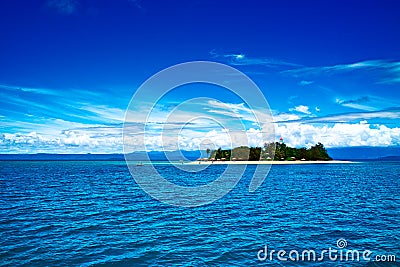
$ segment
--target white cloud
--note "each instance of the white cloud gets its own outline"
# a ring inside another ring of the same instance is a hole
[[[306,114],[309,114],[307,115],[311,114],[311,113],[308,106],[302,105],[298,105],[300,106],[296,106],[295,108],[290,108],[289,111],[294,111]]]
[[[225,103],[215,100],[203,101],[170,108],[155,106],[148,118],[142,114],[141,106],[128,113],[129,118],[125,125],[129,131],[129,141],[133,150],[143,150],[143,146],[148,150],[194,150],[201,149],[205,143],[210,144],[214,147],[227,147],[244,145],[257,146],[273,140],[265,140],[267,135],[272,133],[271,119],[265,110],[252,110],[243,103]],[[93,123],[79,123],[59,119],[39,118],[35,116],[27,121],[15,121],[6,118],[2,120],[2,126],[3,134],[0,133],[0,151],[8,153],[38,153],[42,152],[55,153],[122,153],[123,148],[122,133],[122,126],[124,110],[103,105],[82,105],[76,109],[82,111],[85,118],[93,119]],[[371,112],[365,112],[342,114],[304,119],[304,114],[311,115],[310,107],[301,104],[291,109],[295,114],[285,113],[277,114],[274,118],[277,133],[271,139],[283,136],[286,143],[292,146],[309,146],[321,141],[328,147],[343,146],[377,146],[400,145],[399,137],[400,133],[399,128],[389,128],[383,125],[370,125],[366,120],[377,118],[394,119],[400,118],[400,110],[395,109]],[[337,104],[358,104],[369,99],[359,98],[352,100],[338,100]],[[247,121],[244,125],[232,124],[237,121]],[[363,121],[356,124],[345,123],[354,120]],[[144,127],[146,118],[151,122]],[[143,136],[145,132],[146,136],[143,145]],[[316,125],[309,123],[326,123]],[[315,107],[315,111],[319,111],[319,107]],[[257,118],[262,122],[258,123]]]
[[[98,132],[87,130],[67,130],[55,135],[49,135],[32,132],[27,134],[17,133],[14,134],[6,133],[0,135],[0,149],[6,148],[7,153],[90,153],[122,153],[122,146],[121,129],[118,129],[118,133],[108,134],[105,133],[101,134]]]
[[[56,135],[47,135],[42,133],[32,132],[24,134],[20,133],[11,134],[7,133],[0,134],[0,148],[8,148],[7,153],[38,153],[42,152],[61,153],[122,153],[123,144],[120,127],[101,127],[99,128],[73,129],[64,131]],[[400,145],[400,127],[390,128],[384,125],[371,125],[365,120],[358,124],[342,123],[336,123],[332,125],[316,125],[297,123],[280,123],[276,125],[275,141],[282,135],[286,144],[295,147],[308,147],[320,142],[327,147],[368,146],[381,146]],[[140,150],[144,147],[148,150],[195,150],[204,149],[204,144],[213,148],[221,147],[225,148],[243,145],[260,146],[265,142],[274,140],[265,140],[265,136],[260,129],[252,128],[245,131],[231,131],[221,128],[202,131],[197,128],[192,128],[185,129],[176,134],[158,131],[147,131],[143,140],[142,124],[132,125],[135,134],[130,135],[131,151]],[[144,141],[144,145],[139,145]]]
[[[281,124],[277,125],[276,130],[277,136],[282,136],[288,145],[297,147],[310,146],[319,142],[323,143],[326,147],[368,146],[379,146],[400,145],[400,128],[389,128],[384,125],[369,125],[364,120],[361,124],[338,123],[331,126],[325,125],[314,125],[297,123]]]

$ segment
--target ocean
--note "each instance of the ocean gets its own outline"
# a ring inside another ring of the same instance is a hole
[[[145,193],[132,178],[124,161],[0,161],[0,266],[252,266],[258,265],[277,266],[400,266],[400,162],[372,162],[345,164],[274,165],[261,187],[251,194],[248,188],[255,166],[248,166],[243,177],[232,191],[214,203],[194,208],[176,207],[157,201]],[[158,164],[154,167],[167,178],[177,184],[193,186],[207,183],[215,179],[226,167],[221,165],[211,166],[202,172],[194,173],[183,172],[168,164]],[[137,168],[137,175],[146,174],[147,165]],[[359,253],[359,259],[344,256],[349,251]]]

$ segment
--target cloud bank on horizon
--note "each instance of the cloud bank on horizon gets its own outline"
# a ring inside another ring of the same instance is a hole
[[[356,3],[336,3],[328,9],[325,3],[316,3],[310,7],[292,3],[289,10],[286,3],[259,3],[245,6],[229,1],[214,2],[209,0],[193,3],[166,3],[154,1],[116,1],[112,3],[74,0],[48,0],[41,4],[27,3],[26,10],[21,10],[15,2],[0,3],[0,33],[4,38],[0,45],[0,153],[123,153],[122,132],[126,109],[132,96],[141,83],[157,72],[174,64],[201,59],[227,64],[247,74],[260,88],[268,101],[274,117],[275,140],[262,140],[261,132],[265,130],[257,127],[252,115],[256,110],[249,110],[244,101],[214,88],[190,86],[164,98],[155,106],[149,122],[135,120],[135,114],[130,114],[127,124],[131,131],[139,136],[146,130],[146,149],[151,150],[173,150],[177,148],[184,150],[205,149],[211,139],[214,146],[226,148],[232,146],[226,131],[220,124],[233,126],[233,120],[241,120],[251,145],[260,146],[267,141],[275,141],[282,137],[287,145],[298,147],[308,147],[320,141],[327,147],[372,146],[378,147],[400,146],[400,36],[398,28],[400,4],[388,2],[371,2],[355,14]],[[175,138],[162,137],[163,128],[179,129],[179,144],[174,143]],[[179,103],[197,97],[208,97],[216,99],[179,107]],[[164,122],[169,113],[178,107],[180,115],[172,121]],[[218,118],[219,123],[204,119],[189,121],[193,116]],[[237,20],[234,14],[239,8],[244,19]],[[149,103],[137,103],[136,113]]]
[[[261,140],[260,128],[254,127],[251,113],[256,111],[248,109],[244,103],[227,103],[212,100],[191,106],[186,106],[173,121],[165,122],[172,109],[176,106],[167,101],[158,103],[154,108],[151,116],[147,122],[134,120],[135,115],[130,113],[131,120],[125,122],[131,131],[140,136],[146,130],[146,147],[149,151],[176,150],[175,138],[163,138],[162,134],[165,127],[176,127],[179,131],[179,149],[186,150],[194,150],[205,149],[204,140],[211,140],[215,147],[232,147],[231,142],[224,129],[219,124],[206,120],[189,121],[193,117],[217,116],[220,124],[229,125],[233,118],[243,121],[246,127],[246,133],[252,146],[262,146],[265,141],[277,141],[281,136],[288,145],[298,147],[308,147],[318,142],[322,142],[327,147],[370,146],[400,146],[400,128],[398,124],[400,117],[400,108],[375,111],[358,111],[320,116],[320,111],[312,110],[309,106],[301,105],[289,108],[284,112],[273,110],[276,140]],[[4,105],[14,105],[13,114],[14,120],[2,115],[2,132],[0,136],[0,146],[2,153],[121,153],[123,145],[122,140],[122,128],[124,121],[125,109],[116,107],[108,106],[104,103],[89,103],[92,93],[78,92],[82,98],[81,102],[74,99],[72,94],[69,99],[64,95],[61,101],[55,90],[32,88],[20,88],[7,86],[2,88],[15,92],[25,92],[25,99],[10,97]],[[39,98],[40,102],[36,100],[27,100],[34,95],[43,95],[47,97],[47,103],[43,103],[43,97]],[[23,113],[28,105],[31,109],[31,113]],[[335,102],[339,107],[344,104]],[[139,106],[137,112],[141,112]]]

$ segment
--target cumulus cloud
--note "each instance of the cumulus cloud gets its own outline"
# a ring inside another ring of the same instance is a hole
[[[79,130],[68,130],[56,135],[48,135],[35,132],[31,132],[27,134],[17,133],[12,134],[6,133],[0,135],[0,149],[9,153],[86,153],[90,152],[97,153],[121,153],[122,149],[122,141],[121,134],[107,135],[105,134],[102,136],[97,133]]]
[[[0,133],[0,149],[9,153],[38,153],[42,152],[55,153],[123,153],[123,141],[120,127],[105,127],[101,129],[76,129],[66,130],[57,135],[48,135],[35,132],[25,134],[17,133],[13,134],[5,133]],[[276,130],[275,141],[282,135],[286,144],[296,147],[308,147],[321,141],[327,147],[368,146],[383,146],[400,145],[400,127],[390,128],[384,125],[373,125],[364,120],[357,124],[345,123],[337,123],[330,125],[317,125],[297,123],[282,123],[276,124]],[[230,131],[226,129],[211,129],[203,132],[197,128],[185,129],[177,134],[170,134],[160,131],[152,131],[140,132],[143,126],[135,124],[133,133],[128,139],[132,146],[128,152],[139,150],[153,151],[162,150],[199,150],[204,149],[204,143],[207,147],[216,148],[221,147],[226,148],[243,145],[256,146],[261,146],[266,142],[270,142],[274,140],[266,140],[261,129],[251,128],[245,131]]]
[[[276,130],[277,135],[282,136],[287,144],[291,146],[300,147],[304,146],[308,147],[319,142],[323,143],[327,147],[367,146],[381,146],[400,145],[400,128],[389,128],[384,125],[371,125],[364,121],[358,124],[341,123],[337,123],[330,126],[326,125],[315,125],[295,123],[291,124],[283,124],[277,125]]]
[[[323,143],[327,147],[372,146],[396,146],[400,145],[400,128],[390,128],[384,125],[370,125],[367,121],[363,121],[358,124],[342,123],[338,123],[331,125],[314,125],[297,123],[279,124],[276,125],[276,131],[275,140],[277,140],[282,136],[286,144],[295,147],[309,147],[319,142]],[[211,148],[216,148],[221,147],[225,148],[234,147],[242,145],[257,146],[261,146],[266,142],[270,142],[274,140],[266,140],[260,129],[251,128],[243,132],[238,132],[219,130],[213,130],[203,133],[196,131],[186,131],[178,138],[164,137],[154,135],[149,137],[146,142],[149,150],[158,150],[162,149],[171,150],[179,149],[188,150],[200,150],[204,142],[211,143]]]

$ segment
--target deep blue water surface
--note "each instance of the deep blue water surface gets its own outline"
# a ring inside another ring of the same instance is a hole
[[[159,202],[149,196],[135,183],[124,162],[5,162],[0,162],[0,266],[171,266],[175,265],[194,266],[252,266],[260,264],[274,266],[400,266],[395,263],[326,261],[281,261],[276,258],[259,261],[256,254],[267,245],[269,250],[299,250],[312,249],[318,251],[331,247],[338,249],[336,242],[341,238],[347,241],[346,249],[371,250],[374,255],[395,255],[400,261],[400,162],[374,162],[355,164],[274,165],[263,185],[255,193],[248,193],[248,187],[254,166],[249,166],[245,176],[229,194],[212,204],[194,208],[173,207]],[[168,165],[157,165],[158,170],[177,183],[193,185],[208,182],[224,170],[224,166],[211,166],[203,172],[194,174],[181,172]],[[137,174],[145,173],[148,166],[138,167]]]

